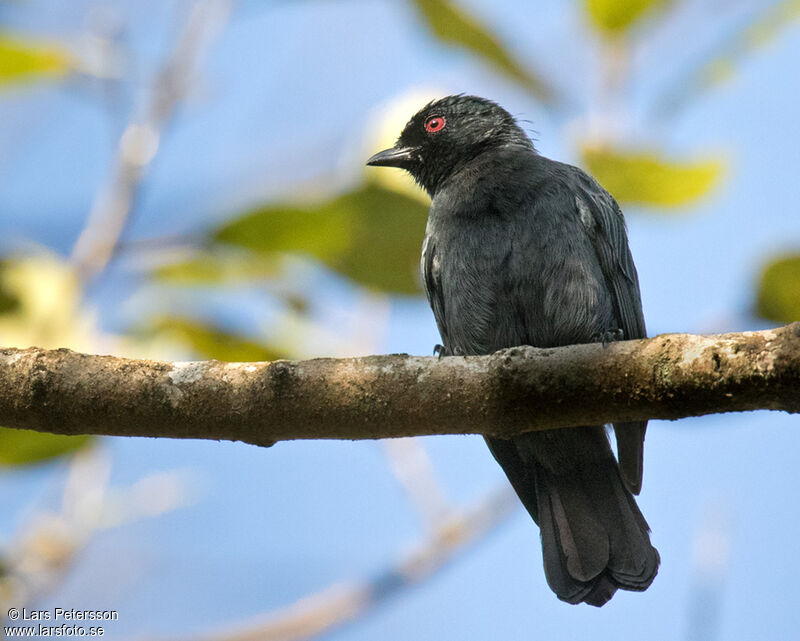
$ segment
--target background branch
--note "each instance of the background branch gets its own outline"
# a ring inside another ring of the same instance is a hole
[[[127,224],[142,185],[143,176],[157,153],[161,138],[176,110],[189,93],[202,57],[226,23],[233,4],[232,0],[199,0],[192,6],[172,53],[165,61],[153,81],[148,102],[142,114],[138,113],[125,128],[118,145],[112,175],[109,182],[97,196],[90,212],[88,221],[73,249],[72,260],[78,273],[85,280],[102,272],[112,257]]]
[[[195,641],[304,641],[318,637],[362,616],[400,594],[405,590],[434,576],[451,562],[493,531],[512,514],[518,503],[516,496],[508,485],[480,499],[474,506],[458,511],[443,519],[429,535],[396,563],[367,579],[344,581],[330,586],[323,590],[306,596],[286,607],[210,635],[197,637]]]
[[[443,358],[389,355],[358,358],[250,363],[224,363],[217,361],[170,363],[78,354],[67,350],[7,349],[0,352],[0,425],[66,434],[92,434],[237,440],[259,445],[293,439],[356,439],[456,433],[507,435],[532,430],[650,418],[673,419],[704,414],[761,409],[800,412],[800,322],[773,330],[707,336],[673,334],[607,345],[591,344],[549,349],[518,347],[485,356]]]

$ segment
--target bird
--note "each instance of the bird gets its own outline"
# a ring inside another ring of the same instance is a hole
[[[497,103],[481,97],[459,94],[432,101],[411,117],[394,146],[369,157],[367,165],[404,168],[431,197],[420,265],[426,293],[443,342],[434,349],[441,357],[489,354],[504,348],[526,345],[542,348],[642,338],[646,333],[637,273],[628,244],[625,220],[617,201],[593,178],[580,168],[543,157],[515,118]],[[641,492],[646,421],[613,423],[618,457],[612,451],[605,426],[579,426],[523,433],[509,438],[486,436],[487,445],[530,515],[540,528],[544,571],[549,586],[561,601],[602,606],[619,590],[644,591],[651,585],[660,564],[660,555],[650,540],[650,529],[633,496]]]

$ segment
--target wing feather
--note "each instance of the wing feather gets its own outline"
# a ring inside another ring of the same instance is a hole
[[[426,235],[423,244],[421,262],[425,291],[433,312],[442,339],[445,354],[449,354],[452,347],[449,340],[446,322],[444,296],[441,284],[441,273],[439,260],[436,254],[436,244],[432,236]]]
[[[580,171],[580,185],[576,192],[576,205],[587,229],[609,289],[613,296],[615,312],[625,340],[644,338],[646,334],[638,277],[628,243],[626,226],[622,212],[616,200],[594,180]],[[643,471],[643,453],[647,421],[614,423],[621,475],[628,489],[636,495],[641,491]]]

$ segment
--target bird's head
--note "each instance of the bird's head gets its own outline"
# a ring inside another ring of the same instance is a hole
[[[510,146],[518,146],[533,150],[533,145],[528,137],[508,112],[494,102],[476,96],[454,95],[431,102],[412,117],[401,133],[395,146],[375,154],[367,161],[367,165],[405,168],[432,196],[445,179],[467,163],[484,153]]]

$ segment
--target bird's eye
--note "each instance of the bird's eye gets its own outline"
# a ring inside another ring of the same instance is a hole
[[[439,116],[435,116],[427,119],[424,125],[426,131],[430,133],[435,133],[441,131],[445,126],[446,122],[444,117]]]

